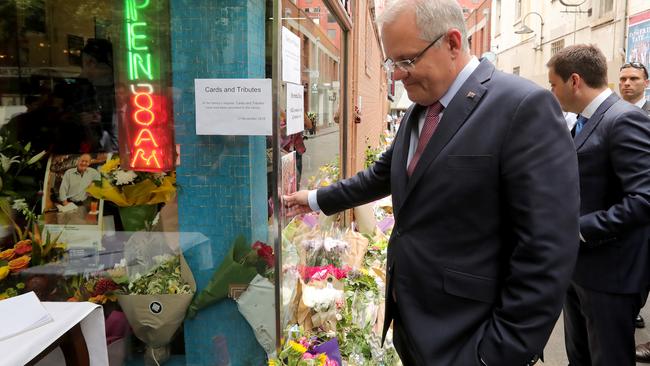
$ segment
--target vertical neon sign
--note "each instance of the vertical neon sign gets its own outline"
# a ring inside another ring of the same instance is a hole
[[[162,64],[161,55],[164,50],[160,48],[161,40],[151,36],[156,35],[150,22],[156,10],[151,4],[157,0],[125,0],[125,11],[126,37],[128,104],[124,122],[120,127],[124,141],[120,140],[120,151],[123,165],[128,165],[132,170],[156,172],[161,171],[168,171],[172,169],[172,152],[171,129],[168,119],[169,114],[165,96],[166,90],[161,74]]]

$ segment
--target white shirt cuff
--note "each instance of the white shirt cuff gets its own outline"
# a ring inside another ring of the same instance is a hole
[[[320,208],[317,201],[317,190],[310,190],[308,193],[308,203],[311,210],[316,212],[321,210],[320,209]]]
[[[581,242],[586,242],[586,241],[581,233],[579,231],[579,238]]]

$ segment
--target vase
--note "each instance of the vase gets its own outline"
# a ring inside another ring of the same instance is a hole
[[[152,204],[150,205],[137,205],[133,206],[119,207],[119,212],[124,232],[125,231],[130,231],[132,232],[145,230],[146,228],[151,226],[154,219],[158,211],[158,204]]]

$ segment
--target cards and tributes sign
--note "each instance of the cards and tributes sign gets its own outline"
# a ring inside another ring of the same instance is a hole
[[[196,129],[197,135],[272,135],[272,79],[195,79]]]

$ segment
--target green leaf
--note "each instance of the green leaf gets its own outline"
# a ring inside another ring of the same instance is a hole
[[[25,152],[29,152],[31,148],[31,142],[28,142],[26,146],[24,148]]]
[[[27,161],[27,165],[31,165],[39,161],[44,155],[45,157],[46,151],[44,150],[42,151],[36,155],[35,155],[30,159]]]
[[[0,260],[0,267],[3,267],[8,265],[8,261],[4,260]]]

